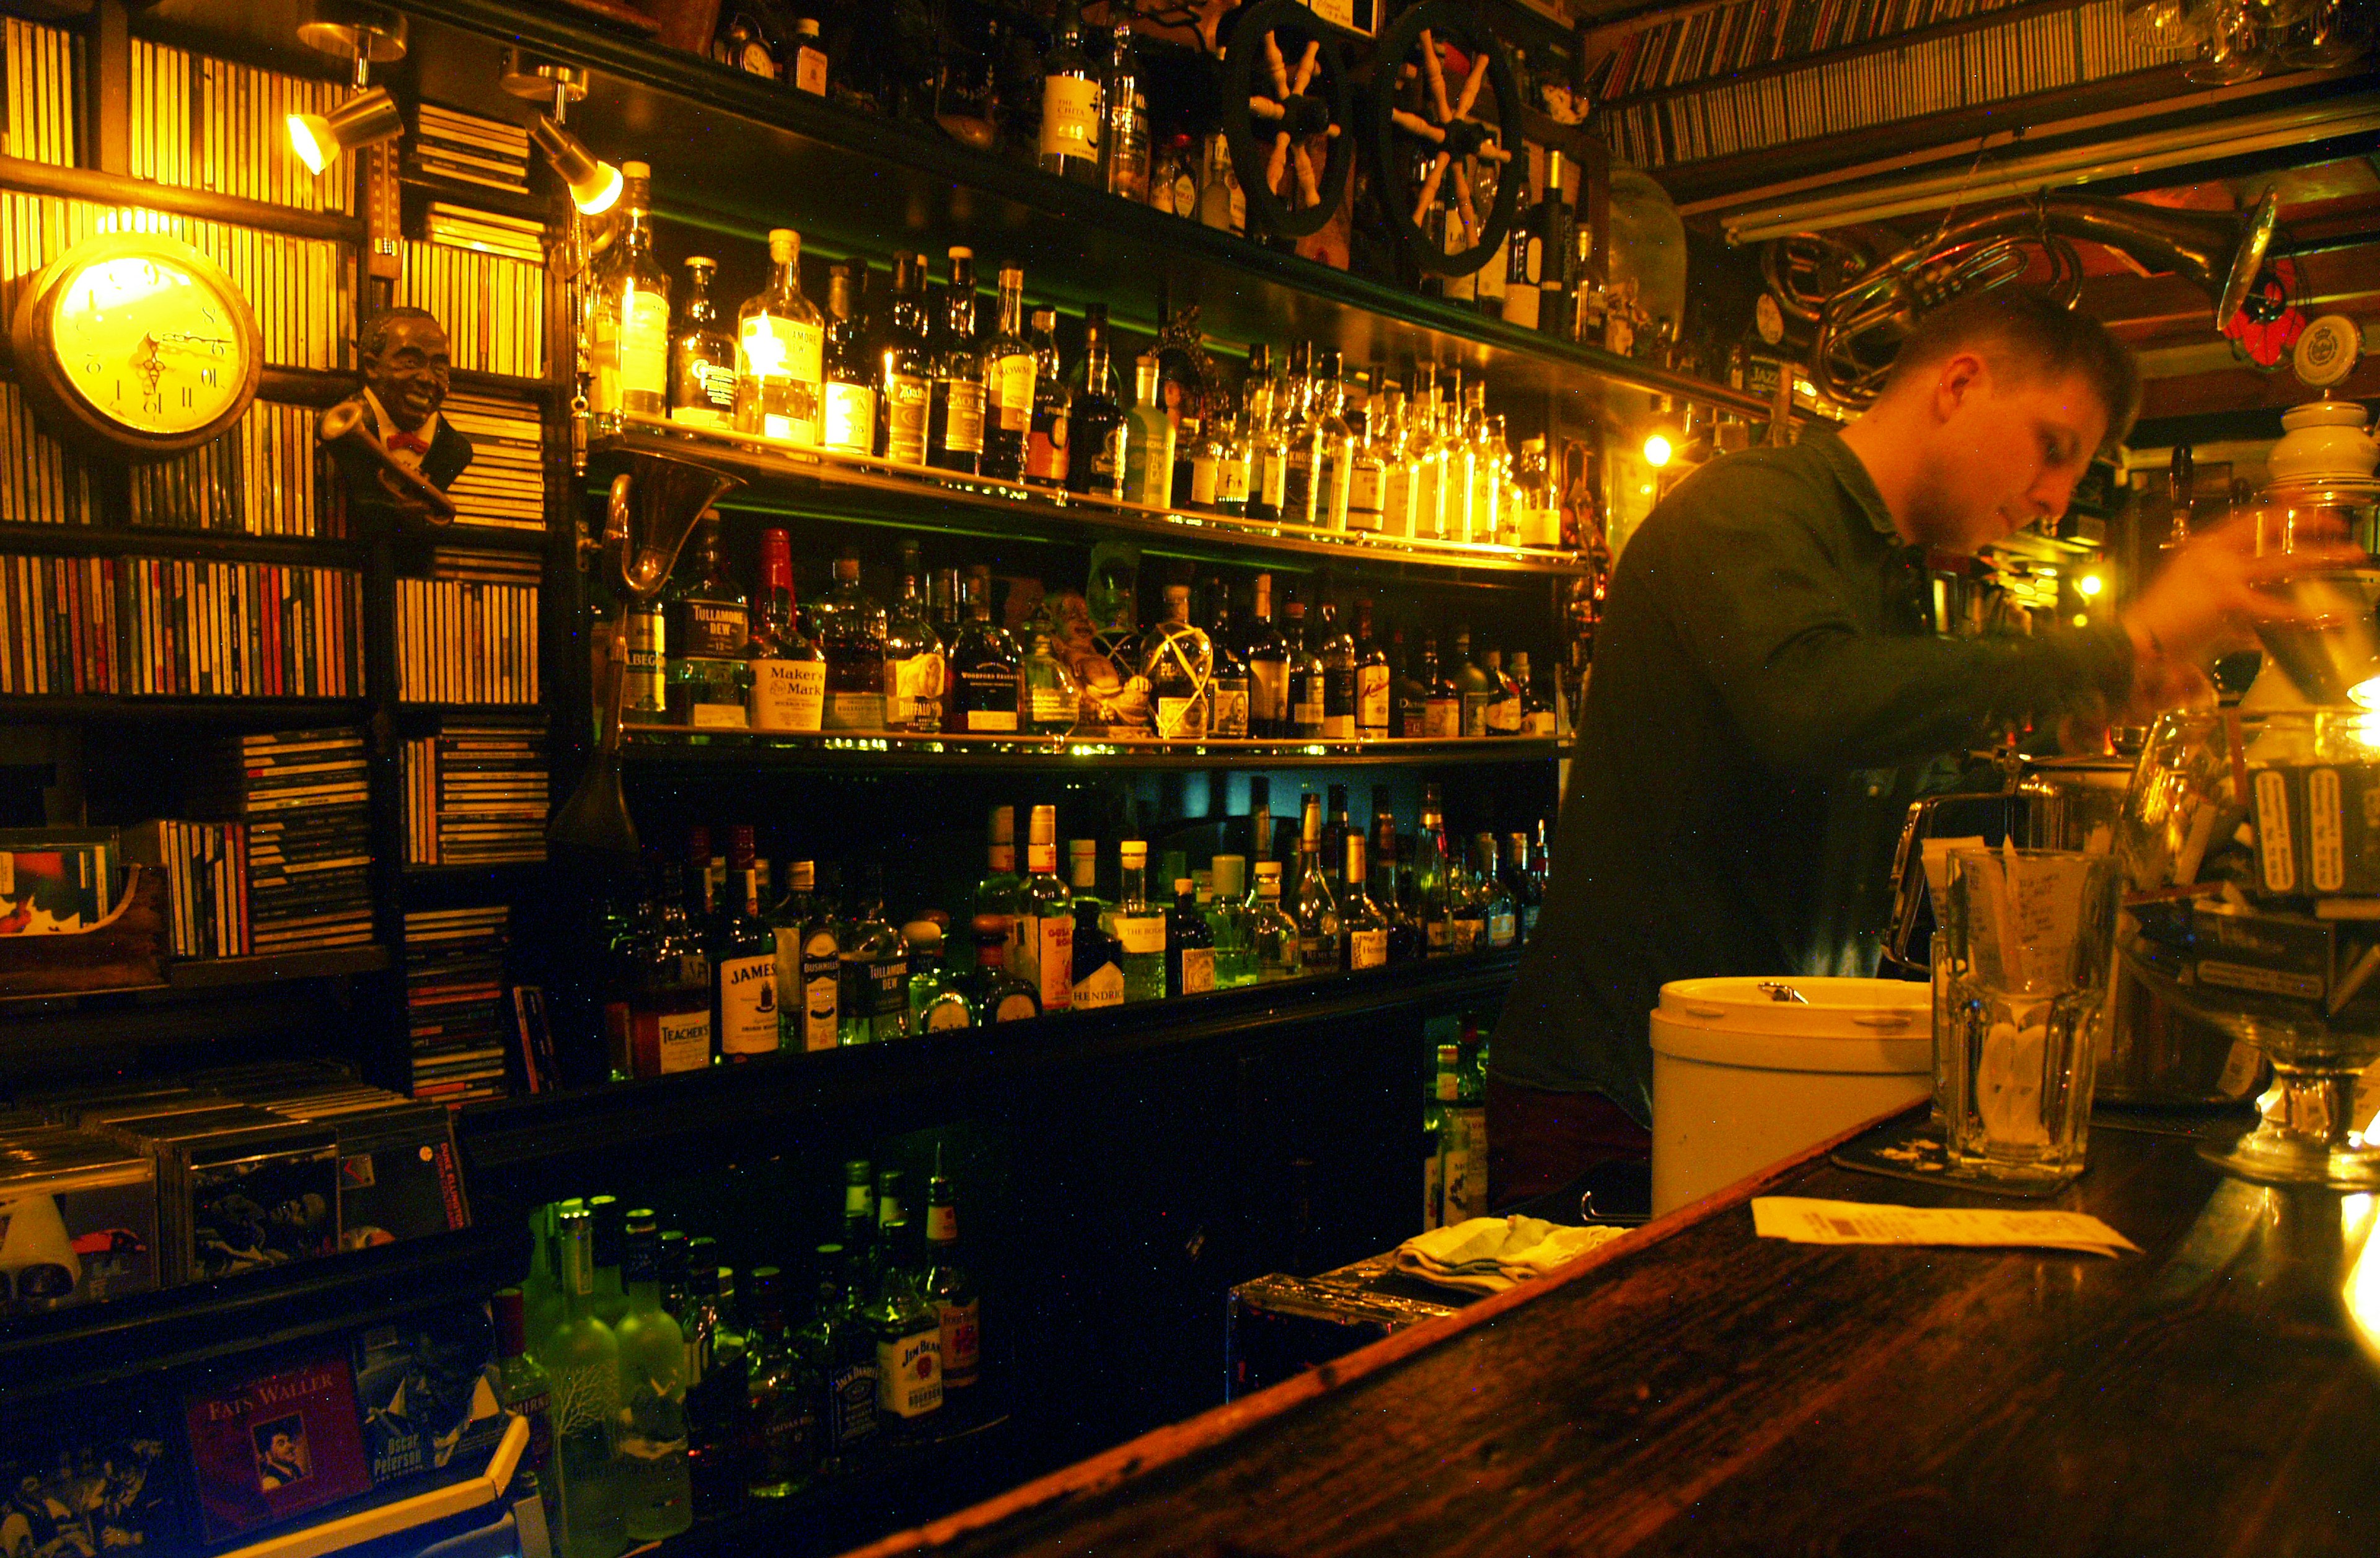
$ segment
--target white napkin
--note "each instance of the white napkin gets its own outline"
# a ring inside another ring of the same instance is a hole
[[[1503,1218],[1474,1218],[1407,1239],[1397,1250],[1393,1265],[1396,1271],[1437,1285],[1482,1294],[1501,1292],[1524,1281],[1535,1279],[1628,1231],[1615,1226],[1565,1227],[1535,1218],[1512,1216]]]

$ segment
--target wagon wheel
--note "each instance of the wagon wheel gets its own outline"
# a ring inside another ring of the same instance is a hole
[[[1524,176],[1510,176],[1516,150],[1524,144],[1523,103],[1509,53],[1470,9],[1455,0],[1426,0],[1406,9],[1380,37],[1370,116],[1378,186],[1390,227],[1425,272],[1450,276],[1475,272],[1500,250],[1510,234]],[[1425,219],[1448,185],[1452,189],[1449,221],[1459,221],[1469,246],[1451,252],[1430,237]],[[1451,43],[1469,61],[1460,79],[1451,78],[1442,48]]]
[[[1224,55],[1223,128],[1252,225],[1281,237],[1308,237],[1326,226],[1344,201],[1354,161],[1353,107],[1343,60],[1328,29],[1298,0],[1263,0],[1236,18]],[[1327,150],[1317,167],[1314,143],[1318,137]]]

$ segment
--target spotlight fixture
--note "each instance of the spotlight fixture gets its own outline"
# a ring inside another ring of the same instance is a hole
[[[298,41],[317,52],[352,60],[355,96],[328,115],[291,114],[285,121],[292,151],[312,174],[321,176],[343,154],[402,135],[402,116],[387,90],[369,88],[370,66],[402,59],[406,55],[408,25],[403,15],[360,0],[321,0],[315,19],[298,28]]]
[[[622,173],[613,165],[597,159],[578,140],[541,112],[534,117],[529,127],[529,139],[546,156],[567,189],[576,209],[583,215],[593,216],[606,212],[616,202],[625,186]]]
[[[1643,447],[1643,455],[1648,464],[1657,469],[1664,468],[1670,463],[1675,451],[1671,441],[1665,432],[1656,431],[1647,436]]]

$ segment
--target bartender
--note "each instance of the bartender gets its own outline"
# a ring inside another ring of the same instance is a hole
[[[2104,724],[2114,712],[2168,706],[2206,685],[2196,666],[2251,611],[2277,615],[2255,587],[2307,565],[2364,563],[2361,550],[2325,544],[2260,559],[2247,521],[2209,529],[2169,562],[2115,621],[1968,639],[1934,635],[1927,554],[1968,554],[2041,518],[2059,517],[2092,459],[2129,432],[2141,396],[2136,363],[2101,324],[2038,293],[2010,287],[1970,295],[1925,316],[1900,348],[1887,385],[1868,410],[1842,428],[1715,460],[1682,481],[1630,538],[1611,580],[1542,919],[1494,1037],[1488,1089],[1490,1203],[1497,1208],[1562,1187],[1602,1162],[1649,1155],[1651,1013],[1666,982],[1706,976],[1872,975],[1889,906],[1890,849],[1925,764],[2022,722]]]

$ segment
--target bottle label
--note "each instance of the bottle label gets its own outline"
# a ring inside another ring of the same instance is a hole
[[[1355,724],[1359,734],[1369,738],[1385,737],[1390,730],[1390,680],[1389,668],[1384,665],[1366,665],[1358,668]]]
[[[923,464],[926,457],[931,396],[930,383],[922,377],[890,375],[887,383],[887,459],[912,464]]]
[[[1322,676],[1308,677],[1304,686],[1293,690],[1298,700],[1292,712],[1292,721],[1301,734],[1323,732],[1326,728],[1326,707]],[[1347,735],[1352,736],[1352,719]]]
[[[1172,428],[1161,412],[1140,408],[1128,420],[1130,436],[1125,475],[1126,500],[1151,507],[1166,507],[1171,505],[1172,468],[1174,461],[1174,437]]]
[[[1226,505],[1245,505],[1249,491],[1249,471],[1246,460],[1235,452],[1219,461],[1214,501]]]
[[[878,1368],[873,1355],[863,1361],[856,1360],[839,1364],[830,1377],[828,1440],[831,1446],[838,1455],[854,1450],[873,1435],[877,1429]]]
[[[1257,475],[1257,496],[1261,505],[1277,514],[1284,509],[1286,503],[1287,465],[1279,452],[1268,450],[1259,456],[1259,468]]]
[[[962,998],[936,999],[926,1008],[922,1019],[923,1029],[929,1033],[964,1029],[974,1026],[973,1012]]]
[[[909,968],[907,957],[902,957],[873,961],[866,966],[868,989],[868,1010],[874,1019],[875,1035],[879,1038],[889,1037],[893,1029],[887,1027],[888,1021],[896,1025],[906,1014]]]
[[[1032,1019],[1039,1016],[1040,1012],[1031,997],[1020,992],[1011,993],[1002,998],[993,1011],[992,1020],[995,1024]]]
[[[1283,493],[1279,509],[1282,517],[1296,522],[1309,522],[1314,517],[1314,490],[1312,452],[1306,445],[1301,444],[1289,451],[1283,469]]]
[[[983,383],[975,381],[943,380],[938,383],[943,393],[945,414],[941,444],[945,451],[966,454],[981,454],[986,398]]]
[[[1073,998],[1072,980],[1074,920],[1064,916],[1050,916],[1030,920],[1036,974],[1033,982],[1043,1011],[1053,1012],[1070,1009]]]
[[[1159,739],[1200,740],[1207,735],[1208,700],[1203,697],[1160,697],[1155,700],[1156,734]]]
[[[1026,476],[1051,484],[1063,484],[1068,474],[1070,420],[1068,412],[1056,411],[1031,429],[1026,444]]]
[[[1161,916],[1126,916],[1119,914],[1112,919],[1111,931],[1125,955],[1161,955],[1166,948],[1165,923]]]
[[[1305,968],[1320,972],[1330,972],[1335,967],[1336,959],[1330,937],[1324,933],[1302,934],[1298,939],[1299,955]]]
[[[1031,689],[1029,700],[1030,716],[1037,728],[1071,725],[1077,720],[1079,710],[1078,700],[1071,690],[1062,687],[1037,687]]]
[[[1515,285],[1507,286],[1502,298],[1501,317],[1505,322],[1525,329],[1538,329],[1540,317],[1540,294],[1536,285]],[[1529,240],[1530,268],[1535,269],[1535,256],[1541,240],[1533,237]]]
[[[799,91],[820,96],[825,95],[828,82],[828,57],[823,50],[806,46],[795,49],[795,84]]]
[[[1534,937],[1541,911],[1539,906],[1524,906],[1520,912],[1519,920],[1520,934],[1524,941]]]
[[[832,730],[881,731],[884,726],[885,700],[881,690],[869,692],[835,691],[824,695],[821,729]]]
[[[1073,1009],[1088,1010],[1123,1005],[1124,996],[1123,978],[1120,966],[1111,959],[1102,963],[1099,968],[1072,985]]]
[[[979,1371],[979,1301],[971,1299],[962,1304],[944,1304],[939,1309],[941,1340],[940,1357],[945,1387],[971,1384]]]
[[[1351,969],[1359,970],[1386,966],[1387,958],[1387,932],[1385,929],[1351,931],[1349,938],[1349,966]]]
[[[940,1365],[940,1326],[938,1319],[932,1330],[880,1341],[877,1347],[878,1410],[904,1419],[920,1417],[941,1406],[942,1391]]]
[[[786,732],[817,732],[822,727],[825,668],[823,661],[790,661],[764,659],[751,662],[752,680],[748,693],[749,726],[755,730]]]
[[[723,959],[717,963],[720,998],[721,1049],[724,1053],[773,1053],[780,1046],[775,959],[773,955]]]
[[[1253,720],[1272,729],[1288,718],[1288,668],[1285,661],[1251,661],[1250,665],[1250,713]]]
[[[1466,918],[1451,920],[1449,937],[1451,951],[1457,954],[1467,954],[1476,949],[1482,926],[1479,920]]]
[[[1498,699],[1489,705],[1487,714],[1488,731],[1492,734],[1517,736],[1521,729],[1521,712],[1519,700],[1515,697],[1503,697]]]
[[[671,390],[670,420],[695,425],[722,428],[732,426],[734,401],[735,371],[732,362],[713,362],[700,352],[687,352],[681,357]]]
[[[1095,160],[1098,152],[1101,99],[1100,84],[1096,80],[1053,74],[1044,79],[1038,152],[1043,157],[1068,157]]]
[[[1460,700],[1461,735],[1465,737],[1480,737],[1489,734],[1491,710],[1496,695],[1482,693],[1464,693]]]
[[[965,718],[965,729],[971,733],[1013,733],[1018,729],[1018,714],[1014,709],[999,710],[977,708],[968,710]]]
[[[1192,458],[1190,502],[1200,506],[1212,506],[1218,500],[1220,462],[1209,456],[1200,455]]]
[[[806,1050],[832,1049],[837,1041],[839,952],[832,935],[822,931],[812,933],[806,943],[799,927],[779,927],[775,932],[777,946],[774,966],[781,1032]]]
[[[1413,484],[1414,481],[1410,468],[1399,465],[1383,471],[1381,531],[1390,537],[1410,537]]]
[[[1181,970],[1181,994],[1210,992],[1215,987],[1215,952],[1210,948],[1184,948],[1180,954]]]
[[[703,1069],[711,1063],[711,1025],[710,1013],[706,1010],[688,1013],[647,1013],[637,1017],[641,1048],[657,1056],[659,1075]]]
[[[745,609],[724,603],[688,601],[683,621],[684,640],[677,648],[681,657],[696,659],[735,659],[741,655],[747,637],[748,618]]]
[[[957,1236],[955,1205],[937,1205],[929,1204],[926,1211],[925,1236],[929,1245],[954,1243]]]
[[[1524,735],[1539,737],[1553,737],[1556,734],[1554,715],[1552,710],[1539,710],[1526,714],[1524,720]]]
[[[1487,923],[1488,941],[1490,947],[1497,949],[1510,948],[1514,943],[1516,927],[1514,916],[1508,912],[1490,917]]]
[[[1344,712],[1333,713],[1326,712],[1322,723],[1322,735],[1325,739],[1339,740],[1354,740],[1357,734],[1355,714],[1352,710]]]
[[[1250,691],[1247,684],[1217,682],[1209,688],[1212,704],[1208,731],[1215,737],[1234,739],[1246,737],[1249,732]]]
[[[1432,697],[1426,702],[1424,736],[1430,739],[1452,739],[1462,736],[1463,703],[1459,699]]]
[[[1347,529],[1377,533],[1384,528],[1385,484],[1383,469],[1377,465],[1364,463],[1351,466],[1347,486]]]
[[[888,695],[887,724],[892,729],[938,728],[946,663],[940,651],[925,651],[905,659],[888,660],[886,666]]]
[[[873,453],[876,396],[871,385],[832,382],[823,384],[823,423],[820,442],[826,448],[862,455]]]
[[[991,397],[1002,431],[1023,435],[1030,431],[1037,366],[1036,359],[1029,353],[1012,353],[994,361],[990,377]]]
[[[624,309],[620,371],[623,389],[628,394],[647,394],[659,397],[667,395],[669,309],[664,294],[640,287],[632,294]]]
[[[1429,919],[1426,924],[1426,941],[1427,949],[1434,953],[1449,949],[1451,943],[1450,921],[1441,917]]]
[[[820,324],[760,313],[742,321],[738,347],[748,371],[759,382],[762,420],[759,431],[770,436],[807,444],[819,443],[819,399],[823,372],[824,331]]]
[[[647,608],[630,610],[627,637],[625,709],[632,713],[662,714],[665,712],[667,677],[665,620],[661,611]]]

